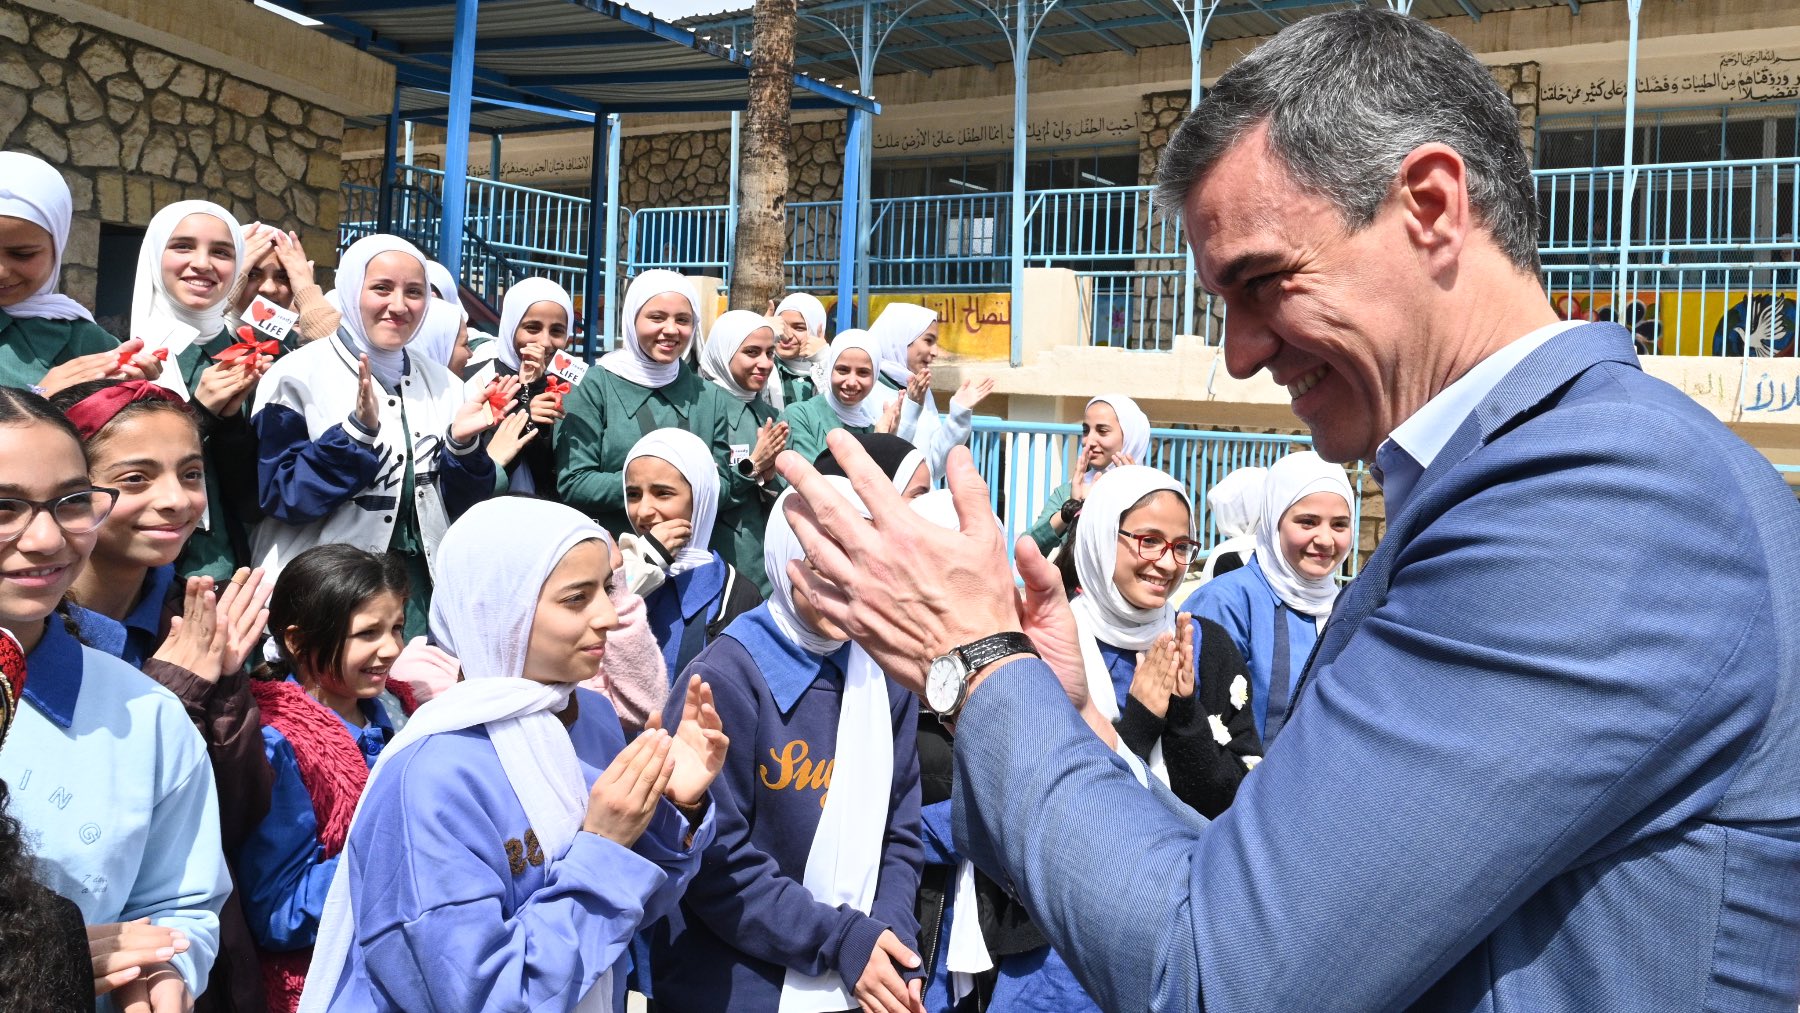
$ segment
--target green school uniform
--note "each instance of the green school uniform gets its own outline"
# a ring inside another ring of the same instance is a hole
[[[34,318],[14,318],[0,308],[0,385],[27,388],[39,385],[50,368],[75,358],[117,348],[120,341],[90,321]]]
[[[842,428],[854,433],[872,433],[873,426],[846,426],[838,418],[824,393],[797,404],[791,404],[783,414],[790,427],[788,447],[810,462],[826,450],[826,436],[831,430]]]
[[[712,439],[713,452],[720,470],[720,490],[717,516],[710,546],[742,575],[754,581],[765,598],[771,593],[763,558],[764,534],[771,504],[785,486],[777,477],[762,484],[744,474],[733,462],[733,457],[745,460],[756,445],[759,427],[780,417],[778,411],[760,398],[744,403],[715,384],[707,384],[704,394],[718,420]]]
[[[201,424],[208,505],[208,524],[192,534],[175,566],[179,577],[210,576],[217,581],[229,580],[239,566],[248,564],[249,542],[244,512],[256,513],[256,440],[245,413],[252,398],[245,398],[245,408],[232,418],[220,419],[194,401],[194,407]],[[164,368],[179,369],[191,395],[197,389],[202,372],[214,363],[211,357],[236,342],[228,327],[206,343],[197,343],[182,351]]]
[[[1064,482],[1052,492],[1039,516],[1027,533],[1043,553],[1047,554],[1062,543],[1064,533],[1056,531],[1051,525],[1051,521],[1060,511],[1063,505],[1072,496],[1072,483]]]
[[[776,362],[777,372],[776,376],[781,386],[784,405],[791,406],[799,404],[815,396],[818,392],[811,375],[810,371],[794,371],[782,360],[777,357]]]
[[[675,380],[659,389],[646,388],[597,366],[565,400],[565,416],[555,427],[554,439],[558,494],[563,502],[584,512],[614,536],[632,531],[625,510],[623,467],[629,451],[646,432],[661,428],[681,428],[708,438],[718,427],[714,402],[702,396],[706,385],[684,362]]]

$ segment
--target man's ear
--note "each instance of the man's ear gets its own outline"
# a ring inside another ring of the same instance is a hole
[[[1397,177],[1398,213],[1402,215],[1406,233],[1420,254],[1435,267],[1455,265],[1474,223],[1467,191],[1468,176],[1467,165],[1459,153],[1447,145],[1431,143],[1416,148],[1402,161]]]

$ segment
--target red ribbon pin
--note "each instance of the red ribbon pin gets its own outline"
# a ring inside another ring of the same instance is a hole
[[[555,407],[558,412],[562,412],[563,396],[570,392],[572,385],[567,381],[551,375],[546,382],[546,392],[555,396]]]
[[[120,352],[118,358],[118,367],[122,368],[131,364],[137,353],[133,352]],[[168,350],[164,348],[159,348],[150,353],[157,361],[166,362],[168,357]]]
[[[274,357],[280,353],[280,343],[273,340],[257,340],[256,333],[248,324],[239,327],[236,333],[238,341],[211,357],[218,362],[228,364],[234,363],[260,355]]]

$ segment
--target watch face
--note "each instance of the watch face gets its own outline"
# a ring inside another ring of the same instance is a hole
[[[945,714],[954,710],[958,703],[966,676],[962,663],[953,655],[945,655],[935,659],[929,667],[925,685],[925,699],[928,707],[936,713]]]

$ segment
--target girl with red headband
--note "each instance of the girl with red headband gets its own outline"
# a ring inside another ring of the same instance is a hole
[[[10,812],[32,836],[41,882],[78,904],[87,926],[96,973],[136,966],[136,975],[95,981],[97,993],[113,991],[121,1008],[180,1009],[206,988],[218,948],[219,914],[231,887],[220,847],[217,799],[205,745],[176,696],[113,656],[81,644],[71,630],[63,599],[84,565],[113,506],[114,491],[93,485],[80,438],[68,420],[37,395],[0,387],[0,626],[20,641],[30,673],[20,710],[0,757],[0,776],[11,788]]]
[[[99,381],[75,385],[53,399],[82,436],[93,484],[118,491],[114,508],[97,530],[95,546],[69,594],[77,606],[70,609],[84,643],[127,661],[178,695],[206,743],[218,792],[222,842],[229,856],[269,808],[271,774],[261,748],[257,708],[242,666],[260,637],[269,589],[259,571],[240,570],[216,599],[211,577],[177,578],[175,560],[208,508],[200,434],[192,407],[164,388],[144,381]],[[221,948],[203,1009],[262,1009],[261,974],[249,929],[234,898],[222,911]]]

